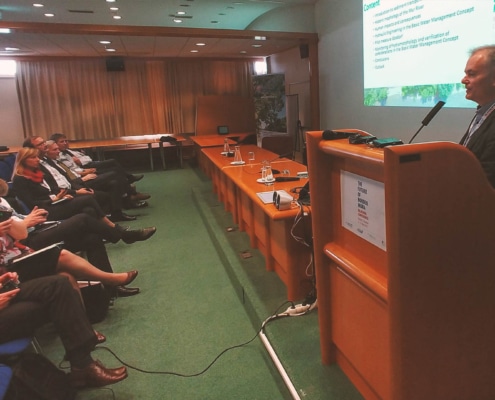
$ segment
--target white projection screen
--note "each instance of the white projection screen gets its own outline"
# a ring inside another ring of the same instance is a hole
[[[446,102],[445,107],[462,108],[473,108],[473,102],[466,100],[464,87],[460,82],[470,50],[476,47],[495,43],[495,0],[376,0],[363,2],[364,105],[372,106],[431,107],[441,100]]]

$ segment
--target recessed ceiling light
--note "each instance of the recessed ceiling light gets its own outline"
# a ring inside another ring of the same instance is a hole
[[[110,7],[110,10],[113,11],[117,11],[120,9],[117,7]]]
[[[182,20],[178,18],[174,18],[173,21],[176,23],[182,23],[183,21]]]
[[[263,41],[266,40],[266,36],[255,36],[254,39],[255,40]]]
[[[8,28],[0,28],[0,33],[2,33],[6,34],[11,32],[12,31]]]
[[[201,43],[196,43],[196,46],[204,46],[207,44],[205,43],[199,42]]]
[[[106,2],[112,3],[116,1],[117,0],[106,0]]]
[[[44,15],[47,17],[53,17],[56,16],[52,13],[45,13]]]
[[[179,11],[178,10],[177,15],[184,15],[187,13],[184,11]]]
[[[253,44],[252,47],[257,48],[259,48],[263,46],[260,44]]]
[[[44,7],[44,5],[40,3],[34,3],[33,6],[36,7]]]
[[[105,50],[108,52],[114,52],[117,50],[113,48],[106,48]]]
[[[113,19],[117,19],[118,20],[122,18],[122,17],[118,15],[115,15],[114,14]]]
[[[107,40],[106,40],[102,40],[98,42],[101,44],[109,44],[112,42]]]
[[[191,53],[197,53],[200,51],[196,50],[190,50]]]
[[[6,46],[5,51],[17,51],[21,49],[14,47],[13,47],[7,47]]]

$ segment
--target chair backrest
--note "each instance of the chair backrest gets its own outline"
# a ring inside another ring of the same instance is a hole
[[[31,338],[23,338],[0,344],[0,361],[3,356],[11,356],[23,352],[31,343]],[[12,369],[8,366],[0,362],[0,400],[3,399],[9,387],[10,381],[12,377]]]
[[[268,150],[273,152],[279,155],[288,155],[288,158],[294,159],[294,154],[293,140],[292,136],[288,135],[279,135],[275,136],[267,136],[262,138],[261,147]]]

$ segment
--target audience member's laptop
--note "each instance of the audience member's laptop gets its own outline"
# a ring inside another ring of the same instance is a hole
[[[62,247],[63,242],[60,242],[30,253],[20,255],[10,260],[7,267],[10,271],[17,272],[20,282],[24,282],[32,279],[52,275],[56,273],[56,268]]]

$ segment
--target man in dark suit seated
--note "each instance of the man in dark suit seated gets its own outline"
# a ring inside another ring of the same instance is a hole
[[[59,334],[71,367],[70,379],[76,388],[107,386],[127,378],[127,371],[125,367],[110,369],[105,367],[98,361],[93,360],[91,353],[97,342],[96,334],[88,320],[83,304],[79,295],[69,282],[67,277],[59,275],[55,275],[22,282],[14,289],[0,293],[0,344],[16,339],[33,336],[36,329],[48,322],[53,322]],[[0,291],[10,289],[9,282],[16,282],[18,278],[16,273],[10,272],[0,275]]]
[[[142,179],[145,175],[134,175],[129,173],[114,159],[109,159],[101,161],[93,161],[90,156],[81,151],[69,149],[70,144],[69,141],[63,133],[55,133],[50,136],[50,140],[53,140],[58,146],[60,151],[59,160],[74,172],[82,174],[85,171],[92,171],[93,173],[100,174],[110,172],[115,173],[129,184],[128,189],[129,196],[125,202],[126,208],[139,208],[148,204],[145,202],[151,195],[144,193],[138,193],[134,183]]]
[[[122,211],[124,199],[127,195],[126,190],[127,183],[122,181],[114,172],[108,172],[100,175],[92,174],[81,177],[70,175],[70,171],[66,171],[57,161],[59,150],[57,144],[52,141],[47,141],[45,146],[39,150],[40,154],[40,168],[44,173],[45,179],[50,186],[53,192],[56,188],[69,189],[75,190],[77,194],[88,194],[87,189],[92,189],[97,200],[102,207],[108,209],[110,213],[110,219],[115,222],[136,220],[136,216],[130,216]]]

